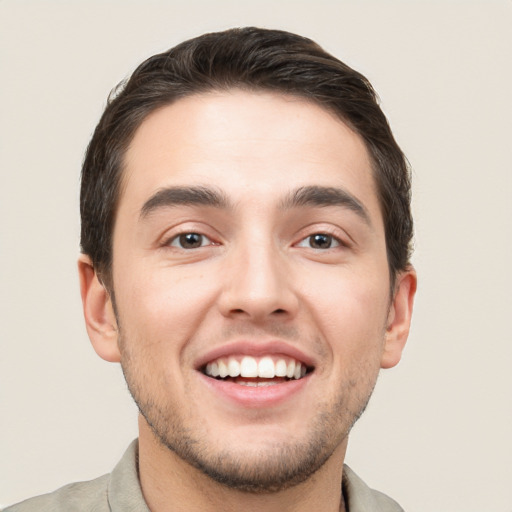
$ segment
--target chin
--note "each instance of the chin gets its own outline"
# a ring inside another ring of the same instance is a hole
[[[162,447],[170,451],[182,460],[214,481],[229,488],[252,494],[265,494],[274,493],[288,489],[304,482],[320,469],[347,438],[349,428],[339,430],[339,418],[331,415],[322,415],[317,418],[302,440],[291,435],[277,436],[271,441],[267,438],[259,439],[254,435],[251,442],[240,442],[227,446],[228,435],[216,442],[204,431],[199,432],[184,428],[175,421],[150,421],[156,416],[140,409],[154,436]]]
[[[197,443],[184,443],[183,439],[178,443],[167,440],[163,440],[166,447],[188,463],[219,484],[244,492],[256,494],[273,493],[287,489],[303,482],[320,469],[332,454],[332,449],[327,448],[321,440],[310,440],[301,444],[277,443],[270,445],[266,442],[264,448],[253,447],[249,450],[245,449],[239,450],[230,448],[221,450],[208,450]]]

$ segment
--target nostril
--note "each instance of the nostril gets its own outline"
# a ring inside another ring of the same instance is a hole
[[[272,313],[277,314],[283,314],[287,312],[285,310],[280,308],[281,309],[277,309]]]

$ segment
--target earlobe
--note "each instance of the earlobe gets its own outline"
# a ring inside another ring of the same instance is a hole
[[[80,286],[84,317],[88,334],[92,344],[97,354],[106,361],[113,362],[120,362],[120,354],[118,346],[118,331],[117,324],[110,296],[104,285],[101,283],[89,257],[83,254],[79,256],[78,265]]]
[[[388,321],[385,336],[385,340],[384,349],[381,360],[381,368],[392,368],[399,362],[409,334],[413,305],[417,284],[417,277],[414,269],[411,265],[406,271],[399,273],[396,279],[395,292],[388,316]]]

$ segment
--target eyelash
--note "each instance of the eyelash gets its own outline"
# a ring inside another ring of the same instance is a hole
[[[179,233],[170,238],[164,245],[171,247],[175,247],[184,250],[191,250],[208,246],[215,245],[220,245],[213,242],[210,238],[203,234],[198,232],[192,231]],[[196,247],[184,247],[183,244],[185,237],[189,237],[194,236],[200,237],[201,241],[200,245]],[[205,244],[201,243],[205,241],[209,242]]]
[[[186,251],[219,244],[214,242],[207,236],[201,233],[193,231],[179,233],[170,238],[164,245],[170,247],[174,247]],[[312,249],[318,251],[322,251],[346,246],[346,244],[335,235],[326,231],[320,231],[311,234],[301,239],[298,243],[293,246],[298,247],[303,247]],[[314,237],[324,237],[330,245],[327,247],[314,247],[311,245]],[[186,243],[186,237],[194,237],[194,236],[199,238],[198,245],[191,247],[184,247],[184,243]]]
[[[294,246],[299,247],[307,247],[311,249],[320,251],[324,250],[333,249],[339,247],[346,246],[339,238],[328,232],[316,232],[303,238],[299,243]],[[314,237],[325,237],[329,242],[329,247],[325,248],[316,247],[312,247],[311,243]],[[309,246],[302,245],[303,243],[307,244],[309,239]]]

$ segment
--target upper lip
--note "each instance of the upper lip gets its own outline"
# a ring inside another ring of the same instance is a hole
[[[256,341],[240,340],[217,347],[210,350],[198,358],[195,365],[196,369],[201,369],[208,363],[217,359],[234,355],[261,357],[267,355],[280,355],[287,356],[305,364],[309,368],[315,367],[315,362],[314,358],[295,346],[287,342],[279,340],[263,341]]]

